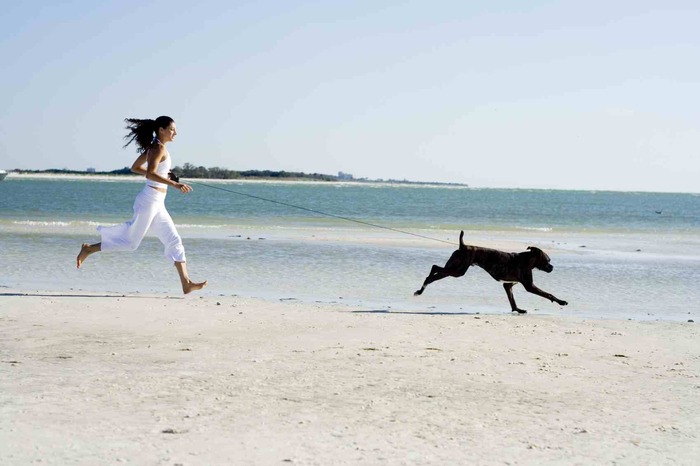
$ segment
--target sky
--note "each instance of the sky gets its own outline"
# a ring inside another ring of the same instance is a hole
[[[336,174],[341,171],[363,178],[463,183],[477,187],[687,192],[700,193],[700,3],[694,1],[546,1],[542,0],[444,1],[302,1],[292,0],[46,1],[4,2],[0,23],[0,169],[44,169],[54,168],[112,170],[131,165],[136,155],[134,147],[123,149],[124,117],[151,118],[166,114],[176,120],[179,135],[168,147],[175,163],[235,170],[261,169]]]

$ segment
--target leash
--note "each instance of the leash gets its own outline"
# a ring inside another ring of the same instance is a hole
[[[304,207],[284,202],[266,198],[225,188],[205,183],[194,181],[188,179],[188,183],[207,187],[213,189],[219,190],[234,194],[281,205],[317,214],[342,220],[382,229],[425,239],[453,245],[455,243],[444,240],[406,231],[397,229],[360,220],[342,216]]]

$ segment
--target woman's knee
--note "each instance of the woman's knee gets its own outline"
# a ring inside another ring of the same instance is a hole
[[[185,250],[180,237],[169,242],[165,246],[165,250],[164,252],[166,257],[176,262],[186,262]]]

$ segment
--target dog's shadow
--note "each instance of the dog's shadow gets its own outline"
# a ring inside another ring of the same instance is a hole
[[[413,315],[428,316],[432,315],[443,316],[463,316],[467,315],[472,316],[480,316],[485,314],[475,311],[470,312],[468,311],[456,312],[434,311],[400,311],[388,309],[375,309],[373,310],[357,310],[351,311],[351,313],[358,314],[385,314],[408,315]]]

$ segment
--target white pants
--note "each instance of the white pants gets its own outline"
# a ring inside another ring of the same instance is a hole
[[[177,231],[173,221],[165,207],[165,200],[166,194],[150,187],[146,186],[136,197],[133,208],[134,214],[132,219],[124,223],[108,227],[99,226],[97,229],[102,236],[101,251],[133,251],[137,249],[146,234],[149,230],[161,241],[165,248],[165,257],[176,262],[186,262],[185,253],[181,238]]]

